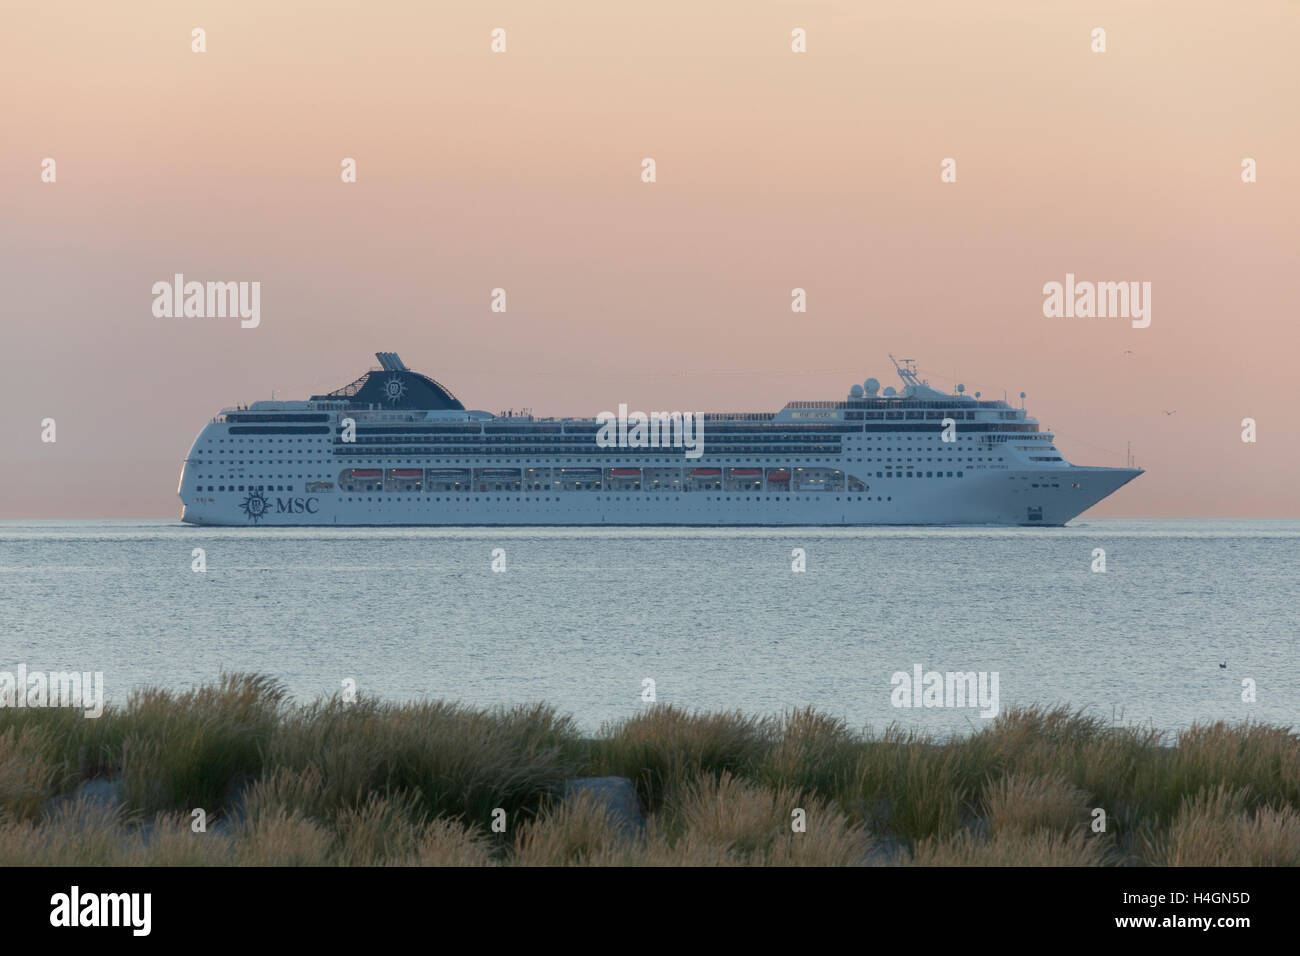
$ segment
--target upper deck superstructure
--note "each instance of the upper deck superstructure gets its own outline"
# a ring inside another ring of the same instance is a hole
[[[1070,464],[1034,418],[1006,402],[941,392],[919,378],[912,362],[895,363],[903,388],[881,388],[875,378],[854,386],[843,401],[793,401],[777,412],[705,413],[698,420],[700,446],[692,451],[670,442],[608,444],[609,429],[597,418],[551,418],[470,410],[436,380],[408,369],[395,353],[376,353],[381,364],[343,388],[302,401],[263,401],[224,410],[200,432],[185,463],[179,488],[185,522],[220,525],[537,524],[568,525],[674,525],[1063,524],[1141,473],[1140,469],[1080,467]]]

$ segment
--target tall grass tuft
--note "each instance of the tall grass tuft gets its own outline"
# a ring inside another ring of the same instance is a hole
[[[935,836],[922,840],[904,860],[907,866],[1010,866],[1014,867],[1101,866],[1107,862],[1111,851],[1109,842],[1082,829],[1065,834],[1046,829],[1039,829],[1026,834],[1004,832],[985,840],[969,830],[963,830],[951,835]]]
[[[670,797],[667,811],[676,840],[697,855],[707,846],[718,861],[749,865],[863,865],[867,860],[873,844],[862,823],[850,823],[847,816],[816,796],[787,787],[774,788],[743,781],[724,771],[719,777],[704,775],[683,785]],[[802,811],[801,829],[795,830],[796,811]]]
[[[147,834],[141,834],[140,841],[126,840],[124,850],[115,865],[162,866],[230,866],[235,861],[233,839],[221,830],[213,828],[203,832],[195,832],[192,828],[192,817],[184,813],[156,815]]]
[[[343,809],[335,816],[334,827],[339,837],[338,862],[344,865],[377,866],[400,864],[414,853],[421,835],[419,801],[419,791],[400,791],[387,797],[373,792],[360,807]]]
[[[479,828],[467,826],[459,821],[441,818],[429,822],[423,826],[418,835],[418,840],[413,852],[401,861],[403,865],[439,867],[444,866],[489,866],[495,863],[491,845]]]
[[[1005,834],[1026,834],[1043,828],[1058,833],[1068,833],[1089,822],[1089,796],[1059,775],[1041,776],[1008,776],[990,782],[986,789],[983,815],[991,834],[996,837]]]
[[[0,736],[11,730],[40,732],[48,744],[50,756],[57,754],[57,761],[64,764],[71,780],[114,772],[120,764],[120,734],[116,732],[114,713],[108,709],[99,719],[87,719],[81,709],[58,707],[36,708],[0,707]]]
[[[295,786],[285,777],[276,783],[283,797],[290,791],[315,815],[361,807],[372,794],[411,793],[423,818],[452,817],[474,826],[488,826],[493,810],[500,807],[510,814],[532,815],[575,769],[576,733],[571,719],[544,705],[482,711],[444,702],[393,705],[371,700],[346,703],[336,698],[294,712],[283,722],[268,751],[268,763],[284,773],[305,775]]]
[[[1207,725],[1196,725],[1178,735],[1177,745],[1159,767],[1163,793],[1149,793],[1147,803],[1157,805],[1162,813],[1171,815],[1181,809],[1181,800],[1171,794],[1195,794],[1204,789],[1221,786],[1243,790],[1248,808],[1277,803],[1300,804],[1300,737],[1289,729],[1248,723],[1232,726],[1220,722]]]
[[[104,866],[120,864],[137,850],[140,838],[136,832],[125,829],[126,820],[122,809],[82,799],[68,802],[47,812],[40,821],[20,820],[0,813],[0,866]]]
[[[38,725],[20,727],[12,726],[0,733],[0,810],[20,819],[32,820],[38,818],[46,803],[58,790],[67,773],[64,762],[53,758],[53,736],[47,727]]]
[[[1293,807],[1261,807],[1249,788],[1233,788],[1221,784],[1184,798],[1175,819],[1165,832],[1147,836],[1147,860],[1154,865],[1175,866],[1300,866],[1300,816]]]
[[[881,737],[868,739],[856,771],[855,779],[845,796],[844,805],[876,831],[888,833],[908,843],[939,833],[955,831],[972,813],[982,785],[997,767],[996,754],[980,741],[942,743],[927,735],[891,726]]]
[[[158,690],[146,690],[132,695],[124,715],[106,715],[121,738],[120,747],[124,796],[130,806],[153,813],[183,806],[200,807],[212,814],[220,810],[234,797],[237,786],[261,773],[264,753],[279,724],[285,692],[279,682],[261,675],[235,674],[223,676],[218,686],[202,688],[178,695]]]
[[[672,705],[664,705],[605,728],[591,748],[596,773],[626,776],[634,781],[642,804],[650,813],[659,810],[667,791],[700,774],[720,775],[724,772],[746,776],[754,775],[774,743],[775,722],[734,712],[715,714],[689,713]]]
[[[571,798],[552,806],[541,817],[521,823],[511,863],[526,866],[611,865],[628,865],[639,858],[639,843],[591,792],[581,792]]]
[[[810,707],[784,713],[775,732],[776,741],[763,760],[758,773],[758,778],[773,786],[788,786],[802,792],[815,793],[825,799],[833,799],[841,795],[854,779],[863,749],[863,742],[842,720],[819,712]]]
[[[325,824],[309,819],[297,812],[278,809],[244,818],[238,825],[235,840],[235,859],[238,864],[250,866],[332,866],[337,860],[338,836]]]

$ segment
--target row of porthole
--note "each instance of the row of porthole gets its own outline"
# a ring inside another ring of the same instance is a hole
[[[792,496],[761,496],[757,497],[743,496],[746,501],[787,501],[795,500],[807,503],[826,499],[808,497],[792,498]],[[848,501],[881,501],[892,502],[892,496],[858,496],[845,496]],[[543,498],[521,497],[514,500],[527,502],[536,501],[573,501],[573,498]],[[598,500],[609,500],[610,498],[640,502],[648,500],[639,496],[624,498],[617,495],[608,495]],[[415,496],[408,500],[420,502],[443,501],[442,497]],[[477,502],[483,500],[489,503],[497,503],[504,499],[474,495],[473,500]],[[447,502],[468,502],[470,495],[446,497]],[[389,502],[402,502],[409,499],[399,497],[379,498],[380,503]],[[344,500],[350,502],[355,501],[359,502],[364,499],[348,497]],[[365,501],[372,502],[377,499],[368,496]],[[667,498],[662,500],[684,500],[679,498]],[[726,496],[724,500],[731,501],[733,496]],[[840,496],[836,496],[834,500],[838,502],[842,500]],[[741,496],[735,496],[736,500],[741,500]]]
[[[294,492],[294,485],[285,486],[277,485],[273,486],[267,485],[247,485],[247,491]],[[197,486],[195,491],[202,492],[220,492],[233,491],[244,492],[246,487],[243,485],[236,486],[232,485],[228,487],[224,485],[215,486]]]

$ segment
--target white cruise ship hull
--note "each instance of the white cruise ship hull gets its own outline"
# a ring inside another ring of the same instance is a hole
[[[183,520],[196,525],[251,526],[774,526],[966,525],[1061,526],[1142,473],[1139,469],[1074,467],[1049,473],[1004,471],[958,479],[897,479],[872,482],[869,494],[821,492],[779,494],[723,492],[604,492],[512,493],[313,495],[266,492],[267,511],[255,522],[244,512],[244,493],[216,493],[207,501],[185,505]]]
[[[257,402],[246,408],[228,408],[202,429],[184,463],[179,490],[185,523],[212,526],[675,526],[1064,525],[1141,473],[1141,469],[1074,466],[1056,449],[1053,438],[1021,407],[938,391],[919,379],[910,363],[898,368],[906,389],[877,396],[877,380],[854,387],[846,401],[792,402],[776,413],[654,413],[662,424],[677,419],[662,441],[633,441],[629,423],[601,424],[608,412],[591,419],[500,415],[468,410],[438,382],[407,369],[394,353],[378,353],[382,365],[340,390],[301,401]],[[690,419],[697,426],[689,442],[684,438]]]

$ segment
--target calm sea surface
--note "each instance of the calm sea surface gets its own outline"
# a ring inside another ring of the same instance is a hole
[[[216,680],[224,669],[276,675],[301,700],[332,693],[349,677],[362,693],[393,699],[446,698],[481,705],[547,701],[574,715],[585,730],[640,711],[643,679],[653,678],[658,700],[694,709],[739,709],[761,714],[809,704],[879,730],[893,721],[944,734],[982,725],[978,710],[891,707],[891,674],[914,670],[998,672],[999,704],[1064,703],[1102,716],[1171,729],[1206,720],[1257,720],[1300,726],[1300,661],[1296,647],[1300,521],[1093,519],[1062,529],[319,529],[200,529],[163,521],[0,522],[0,669],[103,671],[110,702],[149,684],[179,690]],[[794,548],[806,551],[807,572],[791,572]],[[1105,548],[1106,573],[1092,572],[1094,548]],[[192,571],[194,548],[206,551],[207,572]],[[505,549],[505,573],[492,572],[493,550]],[[1256,701],[1242,702],[1244,679],[1254,680]]]

